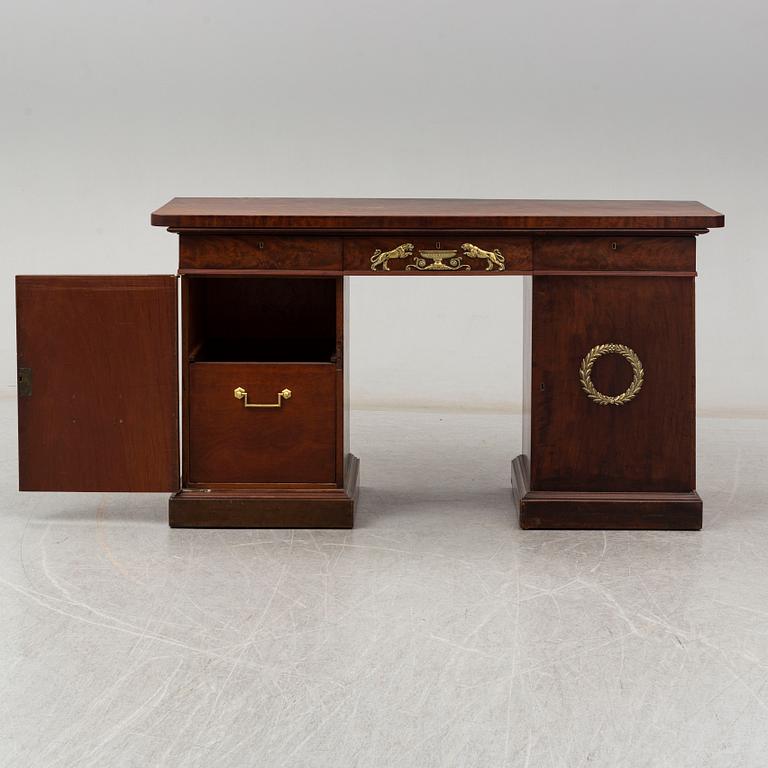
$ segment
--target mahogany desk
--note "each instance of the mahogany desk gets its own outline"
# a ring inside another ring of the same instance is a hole
[[[479,278],[521,276],[525,280],[524,445],[511,473],[522,528],[699,529],[703,504],[695,489],[695,385],[694,330],[695,236],[724,225],[724,216],[696,202],[624,201],[265,199],[176,198],[152,214],[152,223],[180,235],[181,338],[178,344],[176,276],[17,277],[20,490],[170,492],[170,525],[207,527],[352,527],[359,465],[348,449],[347,294],[348,275],[469,275]]]

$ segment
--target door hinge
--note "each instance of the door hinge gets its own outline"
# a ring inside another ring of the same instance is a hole
[[[331,363],[335,364],[337,369],[343,369],[343,343],[338,341],[334,352],[330,359]]]
[[[20,367],[17,374],[18,394],[21,397],[30,397],[32,394],[32,369]]]

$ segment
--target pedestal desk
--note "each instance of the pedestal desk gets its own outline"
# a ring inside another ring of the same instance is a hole
[[[512,463],[513,492],[522,528],[700,529],[703,505],[695,489],[694,237],[725,224],[723,215],[696,202],[370,199],[176,198],[152,214],[152,223],[179,235],[179,268],[177,276],[21,276],[17,278],[19,453],[21,491],[170,491],[170,525],[194,527],[352,527],[358,482],[358,460],[348,452],[348,276],[472,276],[478,279],[519,277],[525,281],[523,447]],[[177,332],[178,294],[181,298],[181,334]]]

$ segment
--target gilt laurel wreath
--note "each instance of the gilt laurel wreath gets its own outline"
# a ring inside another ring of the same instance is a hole
[[[579,377],[582,388],[590,399],[601,405],[624,405],[633,399],[638,393],[642,387],[644,376],[644,372],[642,364],[636,353],[630,348],[625,345],[616,343],[608,343],[594,346],[582,360],[579,370]],[[606,395],[597,390],[591,379],[591,372],[596,359],[607,354],[618,354],[623,356],[631,365],[634,374],[632,382],[626,390],[618,395],[612,396]]]

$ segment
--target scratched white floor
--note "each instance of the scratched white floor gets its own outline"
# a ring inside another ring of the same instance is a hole
[[[358,528],[351,532],[291,531],[172,531],[165,526],[165,496],[16,494],[13,401],[0,400],[4,449],[0,526],[0,766],[140,766],[396,768],[534,766],[538,767],[765,766],[768,753],[768,422],[700,421],[700,488],[706,502],[706,530],[701,533],[521,532],[509,507],[508,460],[519,441],[519,421],[509,416],[355,412],[354,445],[364,463]]]

